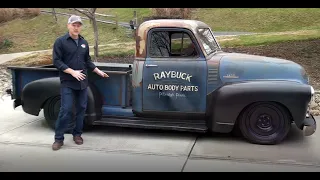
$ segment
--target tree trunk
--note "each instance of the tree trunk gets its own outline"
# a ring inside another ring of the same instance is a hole
[[[94,46],[94,60],[97,61],[98,53],[99,52],[98,49],[98,43],[99,45],[98,40],[98,32],[97,23],[95,17],[92,19],[92,21],[94,32],[94,37],[95,41]]]

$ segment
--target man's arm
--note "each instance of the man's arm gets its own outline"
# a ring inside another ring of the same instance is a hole
[[[61,71],[63,71],[67,70],[67,71],[70,75],[71,70],[72,69],[68,67],[62,60],[62,47],[60,39],[57,39],[54,44],[53,49],[53,54],[52,52],[53,57],[52,60],[53,58],[53,63],[56,68]]]
[[[110,77],[105,73],[103,72],[95,66],[95,65],[92,61],[91,57],[89,53],[89,47],[87,44],[88,49],[87,47],[86,60],[86,64],[89,69],[102,77]]]
[[[53,63],[55,67],[59,70],[69,74],[76,78],[76,79],[80,81],[81,80],[85,79],[85,75],[79,71],[75,71],[67,66],[62,60],[62,48],[61,41],[58,39],[57,39],[54,44],[53,49]]]

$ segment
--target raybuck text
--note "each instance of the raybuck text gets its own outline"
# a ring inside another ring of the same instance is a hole
[[[193,76],[187,73],[174,71],[163,71],[159,73],[154,73],[153,76],[154,76],[154,80],[164,79],[165,78],[178,79],[187,80],[185,81],[191,82],[191,77]]]

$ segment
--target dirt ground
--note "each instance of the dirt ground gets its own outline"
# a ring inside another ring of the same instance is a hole
[[[281,58],[291,60],[303,66],[306,70],[310,78],[310,82],[314,87],[315,89],[320,90],[320,70],[319,72],[320,66],[320,39],[312,40],[298,41],[278,43],[270,45],[260,46],[243,47],[229,48],[222,48],[226,52],[234,52],[243,53],[273,57]],[[122,58],[104,57],[100,57],[98,62],[104,62],[127,63],[132,63],[134,57],[132,56],[130,57]]]

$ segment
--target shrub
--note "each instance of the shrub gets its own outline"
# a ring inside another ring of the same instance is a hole
[[[6,38],[0,37],[0,49],[5,49],[11,47],[13,44],[14,43],[10,40]]]
[[[1,23],[13,20],[17,18],[28,18],[38,16],[40,13],[40,8],[1,8],[0,11],[0,23]]]
[[[170,18],[175,19],[173,18],[182,19],[187,19],[191,18],[192,8],[152,8],[152,12],[153,16],[166,18]]]

